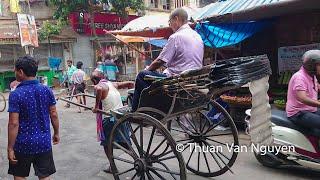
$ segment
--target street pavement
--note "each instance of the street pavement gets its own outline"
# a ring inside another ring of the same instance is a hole
[[[84,111],[81,113],[77,113],[77,109],[74,105],[69,108],[64,108],[64,102],[58,101],[57,105],[59,114],[60,124],[60,132],[61,142],[53,147],[54,158],[57,170],[57,172],[53,175],[53,179],[60,180],[84,180],[88,179],[97,180],[111,180],[113,179],[112,175],[104,173],[102,170],[106,168],[108,164],[108,161],[102,148],[97,141],[96,134],[96,126],[95,115],[90,111]],[[241,152],[232,168],[233,174],[229,172],[217,177],[210,179],[221,180],[241,180],[245,179],[250,180],[265,180],[269,179],[276,180],[289,180],[320,179],[320,172],[317,172],[305,169],[288,167],[285,168],[275,169],[265,167],[259,164],[251,152]],[[8,114],[5,112],[0,112],[0,180],[14,179],[11,176],[7,175],[8,164],[6,151],[7,141],[7,128]],[[240,132],[240,144],[249,144],[249,137]],[[193,180],[207,180],[211,178],[205,178],[193,175],[188,171],[188,179]],[[37,179],[32,169],[29,179]],[[89,106],[93,106],[93,102],[92,100],[88,102]],[[147,138],[149,134],[145,134]]]

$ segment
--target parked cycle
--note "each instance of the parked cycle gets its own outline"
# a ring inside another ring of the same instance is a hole
[[[0,112],[1,112],[5,111],[6,107],[6,100],[5,96],[1,93],[0,94]]]

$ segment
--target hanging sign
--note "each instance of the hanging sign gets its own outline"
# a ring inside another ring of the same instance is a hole
[[[20,35],[21,43],[22,46],[32,46],[37,47],[39,46],[35,20],[34,16],[26,14],[17,14],[19,26]]]
[[[94,16],[94,25],[96,32],[97,35],[105,35],[104,29],[105,30],[119,30],[129,22],[134,19],[138,18],[139,16],[132,15],[128,15],[128,17],[126,18],[122,18],[115,14],[107,13],[95,13]],[[74,29],[74,31],[80,34],[92,35],[93,33],[93,29],[91,26],[90,14],[86,12],[72,12],[69,16],[70,21],[73,29]]]
[[[316,49],[320,49],[320,43],[315,43],[317,44],[312,44],[296,46],[280,47],[278,50],[278,72],[290,71],[294,71],[299,70],[302,64],[302,57],[305,52],[309,50]]]

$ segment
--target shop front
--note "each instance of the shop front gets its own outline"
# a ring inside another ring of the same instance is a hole
[[[51,37],[50,44],[47,42],[40,42],[39,47],[33,48],[33,56],[38,62],[38,72],[37,76],[40,81],[41,79],[43,83],[49,86],[53,86],[54,79],[58,79],[61,75],[63,66],[65,63],[65,59],[72,55],[71,48],[73,42],[75,42],[75,38],[68,33],[67,34],[68,30],[63,30],[62,34],[58,36]],[[18,58],[26,55],[25,47],[24,49],[20,43],[20,39],[18,35],[18,28],[14,27],[9,31],[1,31],[0,36],[0,93],[10,89],[10,83],[15,80],[14,67],[14,63]],[[59,68],[50,66],[51,65],[49,61],[50,58],[60,59],[60,64]]]

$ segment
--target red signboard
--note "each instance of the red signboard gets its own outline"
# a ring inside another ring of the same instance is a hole
[[[94,16],[94,27],[95,25],[97,35],[103,35],[105,34],[103,30],[119,30],[125,25],[132,20],[138,18],[139,16],[130,15],[126,18],[122,18],[115,14],[105,13],[95,13]],[[69,18],[71,22],[71,24],[75,32],[77,32],[80,34],[93,35],[93,28],[90,28],[91,23],[90,22],[90,16],[88,13],[82,12],[74,12],[70,14]]]

